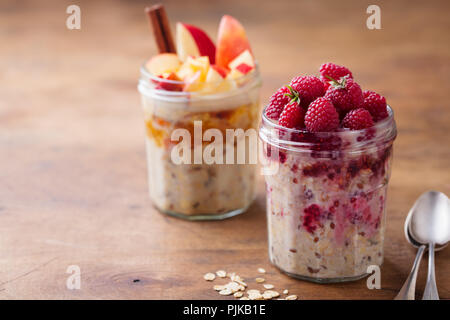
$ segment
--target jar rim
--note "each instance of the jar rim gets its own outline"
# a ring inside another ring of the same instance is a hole
[[[342,132],[348,132],[363,133],[368,130],[372,128],[383,127],[387,124],[392,122],[394,118],[394,112],[390,105],[387,105],[388,116],[380,121],[376,122],[374,126],[368,128],[357,130],[353,130],[342,128],[338,131],[322,132],[316,132],[315,135],[326,134],[338,134]],[[296,133],[312,133],[304,129],[287,128],[280,125],[276,123],[267,117],[266,112],[268,105],[264,107],[262,114],[262,120],[263,124],[267,124],[274,129],[281,129],[287,132]]]
[[[239,94],[248,89],[249,86],[261,85],[261,81],[259,73],[259,65],[257,61],[255,61],[255,67],[253,71],[246,74],[233,80],[224,80],[227,81],[234,81],[245,84],[243,85],[228,91],[216,93],[205,93],[193,91],[173,91],[155,88],[150,85],[151,82],[157,83],[163,81],[168,84],[179,85],[184,85],[189,82],[183,81],[163,79],[150,73],[147,69],[144,62],[141,66],[140,71],[141,77],[138,85],[138,89],[142,94],[151,95],[151,96],[156,95],[161,98],[162,97],[167,100],[177,99],[181,99],[185,98],[190,100],[201,99],[208,99],[212,100],[219,99]],[[221,82],[210,82],[211,85],[223,83]]]
[[[369,148],[374,148],[391,143],[396,138],[397,132],[394,117],[394,113],[391,107],[387,104],[388,115],[385,119],[378,121],[374,126],[359,130],[341,129],[337,131],[329,132],[321,132],[313,133],[303,129],[286,128],[276,123],[266,116],[267,105],[263,111],[259,135],[262,140],[275,146],[284,149],[294,151],[310,151],[311,147],[320,147],[323,142],[327,143],[342,142],[344,139],[353,142],[347,145],[331,146],[332,151],[342,150],[351,153],[357,153],[364,152]],[[303,137],[306,139],[292,139],[292,137]],[[328,152],[331,150],[325,150],[324,153]],[[378,142],[378,146],[374,143]]]

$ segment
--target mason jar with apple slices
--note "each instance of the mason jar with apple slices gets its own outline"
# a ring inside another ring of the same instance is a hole
[[[160,78],[151,75],[145,65],[141,69],[141,76],[138,87],[141,95],[146,127],[146,142],[148,169],[149,193],[152,202],[161,212],[191,220],[208,220],[221,219],[242,213],[249,207],[255,196],[254,184],[256,164],[249,163],[249,143],[251,138],[239,134],[234,141],[226,141],[227,129],[241,129],[245,132],[257,134],[255,130],[258,124],[259,92],[261,81],[257,67],[251,72],[233,81],[221,81],[217,83],[197,84],[205,87],[197,91],[181,91],[176,88],[184,88],[192,84],[186,82]],[[210,128],[223,137],[223,163],[206,163],[205,159],[194,159],[194,147],[199,147],[202,156],[212,141],[203,141],[196,145],[194,138],[199,139]],[[186,163],[178,164],[179,160],[173,161],[174,155],[180,155],[179,148],[174,151],[181,142],[179,132],[190,135],[190,156],[181,154]],[[233,152],[235,160],[238,152],[239,139],[246,139],[246,160],[243,164],[231,163],[226,164],[227,153]],[[201,123],[200,133],[195,129]]]

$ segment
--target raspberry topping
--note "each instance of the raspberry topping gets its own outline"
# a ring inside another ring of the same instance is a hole
[[[351,78],[345,76],[337,80],[333,78],[330,82],[330,86],[327,90],[325,96],[327,98],[331,101],[337,110],[342,111],[347,111],[358,108],[362,107],[364,99],[360,86]]]
[[[363,108],[369,111],[373,118],[375,122],[383,119],[387,117],[388,116],[386,100],[384,97],[375,92],[367,90],[363,92],[364,100],[363,104]]]
[[[307,129],[311,132],[321,132],[334,131],[339,125],[339,116],[336,110],[331,102],[327,99],[321,96],[311,103],[306,113],[304,122]]]
[[[325,88],[323,82],[318,78],[314,76],[300,76],[292,79],[290,83],[290,87],[297,92],[300,99],[300,104],[303,108],[307,108],[309,104],[317,98],[323,96],[325,93]]]
[[[352,130],[359,130],[363,129],[368,128],[374,125],[374,122],[370,113],[366,109],[362,108],[360,108],[349,111],[342,121],[342,125],[344,128],[348,128]]]
[[[331,80],[327,77],[330,77],[334,79],[340,79],[340,78],[348,75],[350,77],[348,78],[353,78],[352,72],[347,68],[346,67],[337,65],[333,63],[325,63],[320,66],[319,73],[321,74],[320,78],[323,82],[326,90],[330,86],[329,81]]]
[[[305,114],[304,110],[300,107],[297,101],[291,101],[286,105],[279,118],[279,125],[280,125],[287,128],[300,128],[304,127],[304,118]]]
[[[290,93],[290,89],[284,86],[277,90],[270,98],[268,107],[266,109],[266,116],[271,119],[274,120],[278,120],[286,104],[288,104],[291,98],[286,95]]]
[[[309,233],[313,233],[320,224],[321,211],[320,207],[316,204],[313,204],[304,209],[303,222],[303,226]]]

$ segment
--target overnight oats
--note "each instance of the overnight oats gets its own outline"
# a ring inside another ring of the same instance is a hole
[[[151,58],[141,69],[141,76],[138,87],[141,95],[146,127],[146,142],[148,166],[149,194],[154,205],[164,213],[191,220],[212,220],[225,218],[244,212],[255,198],[255,174],[256,164],[252,164],[247,161],[236,163],[234,161],[238,154],[238,146],[242,146],[240,139],[244,139],[244,145],[249,144],[244,135],[237,135],[230,141],[226,139],[229,129],[245,131],[249,129],[256,130],[259,120],[259,91],[261,84],[260,76],[243,28],[237,20],[229,16],[223,16],[219,29],[217,48],[205,33],[197,27],[181,23],[177,23],[176,40],[177,53],[162,53]],[[220,143],[218,136],[223,137],[223,146],[211,153],[211,143]],[[205,154],[212,155],[213,161],[205,158]],[[207,137],[207,132],[212,132],[214,137]]]
[[[386,105],[385,98],[372,91],[362,91],[347,68],[327,62],[320,68],[321,78],[307,76],[294,78],[288,86],[279,89],[271,98],[269,104],[264,111],[260,131],[266,161],[264,165],[277,168],[266,174],[269,257],[272,263],[290,276],[322,283],[355,280],[366,276],[368,265],[382,265],[386,203],[386,195],[392,156],[392,144],[397,134],[392,109]]]

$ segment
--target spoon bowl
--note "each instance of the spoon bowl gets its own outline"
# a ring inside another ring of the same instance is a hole
[[[424,294],[423,299],[432,300],[439,300],[436,283],[434,268],[434,251],[438,251],[446,247],[450,239],[450,201],[445,194],[435,191],[430,191],[421,195],[410,210],[406,219],[404,227],[405,237],[410,244],[419,249],[416,256],[411,272],[397,296],[394,298],[397,300],[415,300],[415,285],[421,259],[423,254],[428,246],[429,251],[429,261],[427,283]]]
[[[446,195],[440,192],[434,191],[429,191],[421,195],[410,210],[406,220],[404,229],[406,238],[413,246],[418,247],[423,244],[434,243],[436,251],[442,250],[450,242],[450,201]]]
[[[447,245],[450,240],[450,201],[445,194],[435,191],[430,191],[421,195],[414,205],[411,209],[405,224],[406,228],[406,236],[409,242],[415,246],[419,245],[423,252],[428,246],[428,272],[427,281],[422,300],[439,300],[439,297],[436,283],[435,272],[434,252],[442,249]]]

